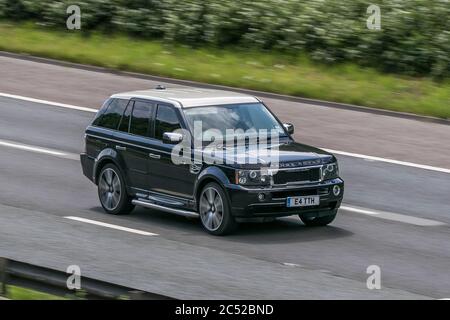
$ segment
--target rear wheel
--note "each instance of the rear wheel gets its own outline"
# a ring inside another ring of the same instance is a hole
[[[336,215],[336,213],[332,214],[327,216],[321,217],[308,218],[299,216],[302,221],[306,226],[310,227],[325,226],[329,224],[335,219]]]
[[[131,204],[131,199],[127,193],[124,179],[119,169],[114,164],[108,164],[103,167],[99,175],[98,184],[98,195],[102,206],[105,211],[110,214],[128,214],[134,209],[134,205]]]
[[[215,235],[225,235],[235,231],[237,224],[231,213],[230,207],[225,193],[221,187],[216,183],[209,183],[202,189],[199,199],[199,212],[202,224],[208,233]]]

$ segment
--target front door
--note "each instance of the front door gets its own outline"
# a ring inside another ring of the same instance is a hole
[[[174,144],[164,143],[162,135],[166,132],[172,132],[182,127],[181,117],[178,110],[171,106],[159,104],[157,109],[154,124],[154,139],[152,148],[155,150],[149,150],[149,155],[150,163],[149,168],[151,179],[151,190],[157,192],[185,198],[193,198],[194,185],[198,172],[193,172],[190,167],[189,163],[183,164],[173,164],[171,154]]]

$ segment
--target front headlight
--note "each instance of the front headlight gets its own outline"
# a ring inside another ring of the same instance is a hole
[[[262,174],[260,170],[236,170],[235,177],[235,183],[241,185],[266,185],[270,184],[270,176],[266,174]]]
[[[328,164],[322,166],[322,180],[327,180],[334,179],[339,177],[339,170],[337,162],[336,162]]]

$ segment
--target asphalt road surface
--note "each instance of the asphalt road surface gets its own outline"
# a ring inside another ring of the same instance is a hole
[[[136,210],[129,216],[110,216],[103,213],[98,201],[95,187],[82,174],[77,155],[83,148],[83,133],[94,113],[0,96],[0,256],[64,270],[70,265],[79,265],[83,275],[178,298],[273,298],[277,299],[354,298],[370,299],[445,298],[450,297],[450,246],[450,174],[445,170],[450,168],[448,141],[450,127],[443,125],[274,100],[265,100],[283,120],[290,120],[297,125],[296,140],[337,150],[380,157],[436,167],[431,170],[387,161],[374,161],[363,157],[338,155],[342,176],[346,182],[344,206],[335,222],[328,227],[311,229],[305,228],[297,217],[279,219],[273,223],[244,224],[236,234],[226,237],[214,237],[204,233],[198,221],[142,208]],[[143,80],[0,57],[0,92],[96,108],[111,92],[152,87],[153,83]],[[372,264],[381,268],[381,290],[370,290],[366,288],[367,269]]]

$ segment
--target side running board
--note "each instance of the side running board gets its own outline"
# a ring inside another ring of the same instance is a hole
[[[195,218],[199,218],[199,214],[197,212],[180,209],[169,207],[164,206],[140,199],[134,199],[133,201],[132,199],[132,204],[148,208],[162,211],[179,215],[187,217]]]

